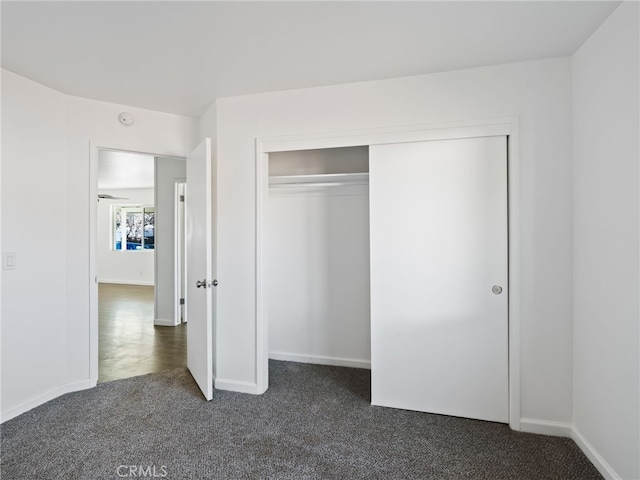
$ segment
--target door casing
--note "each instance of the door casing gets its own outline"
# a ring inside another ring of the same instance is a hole
[[[184,303],[186,286],[185,271],[185,258],[186,240],[185,236],[186,232],[185,219],[186,214],[185,209],[186,179],[183,181],[176,181],[174,185],[174,269],[175,273],[174,284],[174,297],[179,300],[174,303],[174,321],[175,325],[186,322],[185,307]]]
[[[520,430],[520,240],[520,223],[519,180],[520,172],[519,149],[519,125],[517,117],[501,117],[497,118],[437,124],[391,127],[372,130],[337,132],[330,134],[265,137],[256,139],[256,315],[256,394],[264,393],[268,387],[268,302],[266,297],[268,274],[266,270],[266,259],[268,188],[268,163],[269,153],[300,150],[379,145],[384,144],[507,135],[508,214],[509,305],[508,309],[509,349],[508,367],[509,371],[509,426],[515,430]]]

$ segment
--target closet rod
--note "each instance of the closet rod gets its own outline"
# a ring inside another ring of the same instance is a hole
[[[369,177],[369,173],[363,173],[322,174],[304,175],[293,175],[269,176],[269,187],[278,187],[297,186],[295,187],[308,186],[313,187],[357,185],[368,185]]]

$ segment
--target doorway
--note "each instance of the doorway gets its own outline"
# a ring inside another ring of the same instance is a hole
[[[507,138],[508,163],[507,167],[508,185],[507,201],[509,205],[508,218],[508,268],[509,272],[508,281],[509,294],[508,311],[508,360],[508,400],[508,420],[513,429],[519,428],[519,274],[518,248],[519,244],[518,161],[518,130],[517,119],[510,118],[473,122],[465,122],[440,128],[433,126],[408,130],[392,129],[341,136],[312,138],[305,136],[283,140],[279,138],[258,140],[256,157],[257,181],[257,301],[258,307],[257,332],[258,336],[257,357],[257,389],[260,393],[268,388],[267,359],[269,355],[268,323],[269,288],[266,281],[270,276],[268,259],[269,217],[268,199],[269,157],[272,153],[298,150],[355,146],[368,146],[421,141],[483,137],[502,135]]]
[[[175,255],[175,184],[185,182],[185,163],[183,159],[164,157],[115,150],[99,149],[97,163],[97,198],[96,279],[98,286],[98,382],[102,382],[186,366],[186,326],[174,317],[174,290],[176,283],[173,261]]]

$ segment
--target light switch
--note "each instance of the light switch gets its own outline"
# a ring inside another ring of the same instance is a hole
[[[17,256],[15,252],[3,252],[3,270],[16,270]]]

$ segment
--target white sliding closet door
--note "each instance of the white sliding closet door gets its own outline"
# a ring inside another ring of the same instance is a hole
[[[370,146],[370,222],[372,363],[372,404],[378,405],[508,423],[508,311],[507,150],[506,137],[475,138]]]

